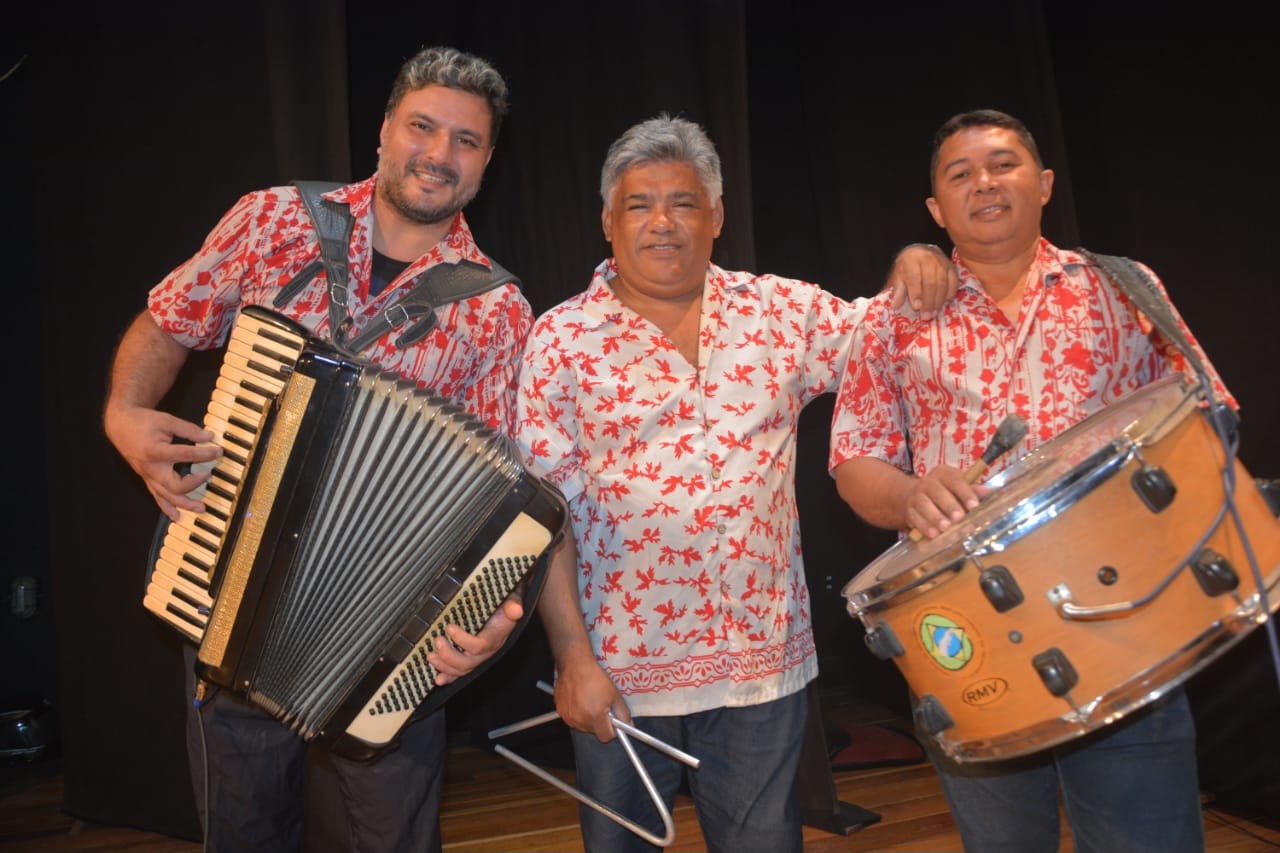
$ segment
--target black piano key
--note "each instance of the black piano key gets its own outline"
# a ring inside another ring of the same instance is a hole
[[[203,515],[195,517],[194,524],[202,530],[220,538],[225,532],[225,528],[215,525]]]
[[[243,448],[248,451],[253,451],[253,443],[242,438],[237,435],[224,431],[221,435],[223,441],[231,443]],[[223,446],[224,453],[227,452],[225,443]]]
[[[247,380],[242,380],[238,383],[240,387],[256,395],[261,398],[272,399],[276,396],[270,389]],[[236,399],[238,403],[254,411],[261,411],[263,408],[247,398],[237,395]]]
[[[194,573],[183,569],[179,569],[178,574],[181,578],[205,590],[209,589],[209,584],[207,572],[203,574]]]
[[[233,415],[227,418],[227,423],[253,435],[257,435],[258,431],[258,426],[242,418]]]
[[[192,532],[188,538],[192,542],[202,547],[211,552],[216,553],[218,552],[218,545]]]
[[[227,501],[234,501],[236,496],[235,493],[224,488],[210,480],[207,484],[207,490]],[[238,480],[233,484],[238,486]]]
[[[174,605],[167,605],[166,611],[178,619],[199,629],[203,630],[207,626],[207,621],[191,615]]]
[[[248,364],[249,368],[263,375],[278,379],[282,382],[288,380],[289,372],[276,367],[254,359],[249,359]],[[267,392],[270,397],[270,392]]]

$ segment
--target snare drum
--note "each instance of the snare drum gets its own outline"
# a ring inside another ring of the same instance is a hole
[[[1227,511],[1223,444],[1199,404],[1199,395],[1177,377],[1168,377],[1128,395],[1032,451],[986,484],[996,489],[962,521],[932,540],[899,542],[858,574],[842,591],[850,614],[864,623],[872,652],[895,661],[917,698],[916,728],[935,738],[943,751],[958,761],[996,760],[1031,753],[1099,729],[1167,693],[1267,619],[1241,533],[1242,528],[1257,558],[1269,608],[1275,609],[1280,593],[1280,524],[1240,462],[1234,462],[1234,494],[1241,525]]]

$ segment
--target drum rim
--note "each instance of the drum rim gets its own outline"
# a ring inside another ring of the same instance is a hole
[[[1149,384],[1122,398],[1113,405],[1167,393],[1167,389],[1177,389],[1181,394],[1168,408],[1158,412],[1150,410],[1138,413],[1116,438],[1071,468],[1047,488],[1021,500],[993,522],[982,527],[963,543],[966,553],[976,557],[999,553],[1073,506],[1139,456],[1141,449],[1156,444],[1182,423],[1198,404],[1195,386],[1187,387],[1181,376],[1170,376]],[[1140,434],[1131,435],[1130,431],[1148,420]],[[1059,435],[1069,437],[1075,426]]]
[[[968,560],[998,554],[1070,508],[1129,463],[1142,449],[1160,441],[1199,404],[1200,387],[1177,374],[1159,378],[1129,393],[1026,454],[985,483],[1002,488],[1030,476],[1055,461],[1052,457],[1036,463],[1037,454],[1050,444],[1083,433],[1082,428],[1095,416],[1133,400],[1170,394],[1175,397],[1165,409],[1140,411],[1112,440],[1070,468],[1040,490],[1021,497],[988,520],[959,535],[956,527],[931,542],[915,543],[903,538],[856,574],[841,590],[851,617],[881,610],[892,599],[913,598],[954,577]],[[912,566],[889,577],[875,579],[861,586],[865,576],[897,551],[899,557],[941,540],[945,544]],[[1130,430],[1147,421],[1138,436],[1129,435]],[[1013,470],[1017,474],[1007,481],[1002,478]],[[1025,471],[1016,471],[1023,463],[1029,466]]]

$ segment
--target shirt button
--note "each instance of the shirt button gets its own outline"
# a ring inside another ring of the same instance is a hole
[[[727,527],[723,524],[719,524],[716,529],[719,534],[725,534]]]
[[[722,581],[720,585],[721,591],[723,596],[728,597],[730,588],[728,583]]]
[[[711,477],[714,479],[719,479],[721,475],[721,469],[717,468],[713,468],[711,472]]]

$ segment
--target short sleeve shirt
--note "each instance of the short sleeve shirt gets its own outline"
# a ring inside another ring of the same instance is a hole
[[[160,328],[189,349],[208,349],[222,345],[242,305],[254,304],[280,311],[322,337],[329,337],[328,286],[323,272],[280,310],[271,305],[283,286],[320,256],[318,238],[296,188],[278,187],[249,193],[227,211],[196,254],[174,270],[149,293],[149,309]],[[475,297],[438,307],[436,327],[421,341],[402,350],[395,346],[396,332],[387,335],[360,355],[454,402],[509,434],[518,358],[532,324],[532,310],[515,284],[506,284]],[[446,237],[424,255],[412,261],[380,295],[370,297],[372,208],[376,180],[372,178],[326,193],[326,198],[348,204],[355,221],[348,252],[349,284],[347,310],[354,323],[354,333],[403,294],[417,275],[437,264],[469,261],[490,267],[490,260],[478,249],[463,215],[458,213]]]
[[[698,368],[688,363],[659,329],[618,301],[610,285],[617,268],[608,260],[600,266],[586,291],[547,312],[536,322],[522,365],[515,437],[529,468],[559,485],[568,499],[579,555],[578,586],[586,624],[596,655],[637,715],[665,715],[766,702],[797,691],[816,675],[817,665],[801,554],[794,482],[797,420],[806,402],[835,388],[851,332],[865,310],[804,282],[709,267],[702,296]]]
[[[1090,260],[1042,241],[1022,299],[1018,321],[1011,322],[956,256],[961,283],[956,297],[930,321],[891,310],[883,295],[872,300],[864,323],[856,332],[834,412],[829,467],[856,457],[872,456],[921,476],[941,464],[964,468],[980,458],[1003,418],[1014,413],[1028,422],[1028,435],[1015,451],[995,464],[994,471],[1123,396],[1169,373],[1190,372],[1183,354],[1154,334],[1150,323]],[[1204,364],[1209,364],[1180,316],[1175,319]],[[1209,366],[1217,395],[1232,405],[1236,404]],[[1162,294],[1163,286],[1145,266]]]

